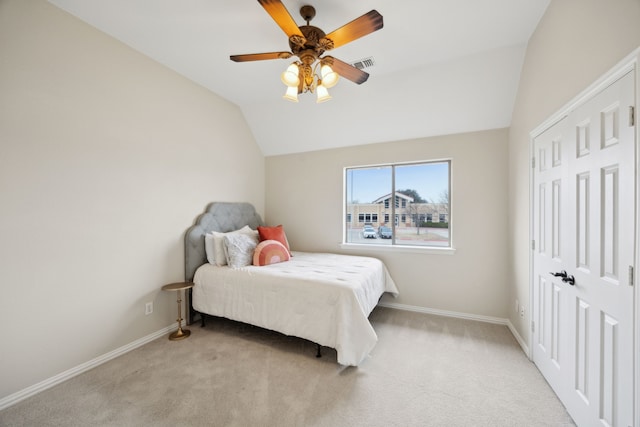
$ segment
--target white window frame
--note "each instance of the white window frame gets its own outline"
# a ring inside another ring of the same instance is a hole
[[[447,162],[449,165],[448,189],[449,193],[449,212],[446,216],[449,221],[449,246],[444,247],[436,246],[419,246],[395,244],[395,228],[400,214],[395,213],[395,203],[388,203],[393,212],[389,216],[394,218],[394,244],[388,245],[365,243],[355,243],[346,241],[346,232],[347,234],[346,222],[342,222],[343,233],[342,242],[338,245],[342,249],[362,251],[386,251],[416,253],[450,255],[454,255],[456,251],[454,245],[452,224],[453,212],[452,190],[453,161],[450,157],[443,159],[435,159],[420,161],[390,163],[386,164],[379,164],[351,166],[343,168],[343,214],[345,214],[347,209],[347,171],[354,169],[362,169],[376,167],[392,167],[392,191],[390,199],[395,197],[395,167],[400,166],[418,165],[429,163],[440,163]]]

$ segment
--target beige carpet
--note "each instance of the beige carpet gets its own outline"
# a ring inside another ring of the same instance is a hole
[[[0,426],[381,426],[573,426],[573,422],[537,369],[525,356],[506,327],[497,325],[395,310],[377,307],[370,318],[380,340],[369,358],[358,368],[337,366],[335,351],[324,347],[322,359],[316,359],[314,343],[222,319],[210,318],[205,329],[191,325],[192,337],[176,343],[162,338],[0,412]]]

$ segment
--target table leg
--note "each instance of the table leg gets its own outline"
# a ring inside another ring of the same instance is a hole
[[[181,326],[182,320],[181,308],[182,298],[182,290],[178,290],[177,293],[178,317],[177,320],[178,326],[178,330],[169,335],[169,340],[178,340],[186,338],[190,335],[190,330],[183,330]]]

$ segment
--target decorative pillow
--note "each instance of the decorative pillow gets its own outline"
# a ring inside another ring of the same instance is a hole
[[[225,235],[237,233],[253,235],[257,238],[258,235],[256,230],[252,230],[248,225],[240,229],[226,233],[212,231],[212,232],[205,235],[205,250],[207,251],[207,236],[211,236],[210,240],[214,242],[209,244],[212,255],[207,252],[207,257],[209,263],[219,266],[227,265],[227,259],[224,239]]]
[[[263,266],[287,261],[291,258],[289,252],[287,249],[282,243],[276,240],[264,240],[257,245],[253,254],[253,266]]]
[[[208,263],[215,265],[215,255],[214,240],[214,236],[212,233],[208,233],[206,234],[205,235],[205,250]]]
[[[274,240],[278,241],[283,244],[290,256],[291,256],[291,253],[287,238],[282,225],[277,225],[279,226],[272,227],[258,226],[258,230],[260,241],[270,240]]]
[[[226,247],[227,259],[227,264],[232,268],[238,268],[248,266],[252,264],[253,254],[257,244],[257,238],[252,235],[241,233],[229,233],[224,236],[224,242]]]

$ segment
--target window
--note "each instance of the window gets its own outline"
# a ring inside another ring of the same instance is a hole
[[[359,223],[345,222],[344,243],[353,243],[375,245],[388,245],[442,247],[451,247],[450,194],[451,160],[345,168],[345,219],[358,213]],[[392,228],[392,238],[366,239],[361,235],[364,223]],[[438,218],[439,222],[433,222],[433,218]],[[384,218],[383,223],[377,221]],[[393,217],[394,222],[388,221]]]

